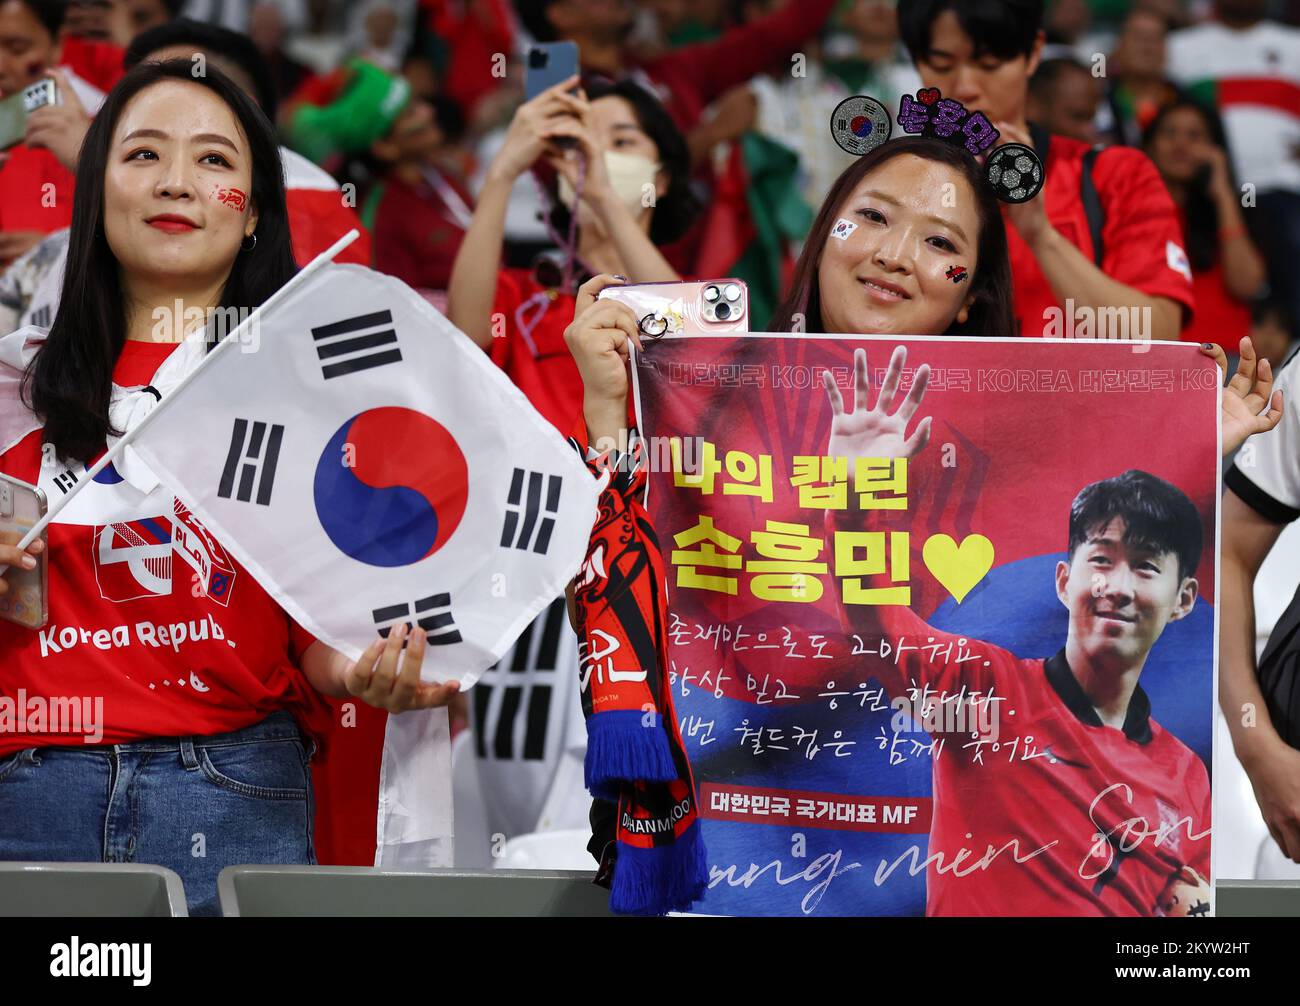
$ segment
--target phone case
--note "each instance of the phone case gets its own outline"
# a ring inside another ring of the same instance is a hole
[[[12,566],[4,575],[10,586],[9,591],[0,596],[0,618],[34,629],[42,628],[48,619],[47,571],[48,540],[44,531],[41,536],[47,546],[39,555],[36,567],[32,571]],[[38,488],[0,473],[0,532],[9,537],[15,534],[20,538],[46,513],[47,503],[44,493]]]
[[[706,281],[652,283],[607,287],[598,295],[598,299],[614,299],[628,305],[636,315],[642,339],[656,339],[668,334],[712,334],[728,332],[749,332],[747,285],[741,280],[726,278]]]

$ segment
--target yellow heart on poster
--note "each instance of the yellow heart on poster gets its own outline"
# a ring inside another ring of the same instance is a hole
[[[987,537],[977,534],[968,535],[959,546],[952,537],[946,534],[938,534],[930,537],[923,547],[923,559],[927,568],[939,583],[960,603],[993,567],[995,553],[993,545]]]

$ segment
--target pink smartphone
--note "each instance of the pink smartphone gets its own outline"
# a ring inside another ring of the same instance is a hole
[[[605,287],[597,299],[614,299],[629,306],[637,317],[639,330],[644,338],[656,339],[669,334],[711,334],[727,332],[748,332],[748,286],[741,280],[728,278],[703,281],[680,281]]]

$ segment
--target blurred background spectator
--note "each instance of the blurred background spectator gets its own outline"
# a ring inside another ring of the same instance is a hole
[[[1139,145],[1143,131],[1160,109],[1177,98],[1181,92],[1166,74],[1166,41],[1169,29],[1165,18],[1150,6],[1137,6],[1124,19],[1107,66],[1105,98],[1098,121],[1098,129],[1108,141],[1130,145]]]
[[[1049,132],[1074,138],[1090,144],[1096,144],[1100,138],[1096,123],[1101,94],[1100,82],[1086,65],[1069,56],[1042,60],[1030,82],[1026,112],[1028,119],[1046,128]]]
[[[1266,287],[1265,264],[1246,230],[1221,123],[1214,112],[1191,98],[1182,98],[1160,109],[1143,134],[1143,147],[1158,169],[1178,208],[1184,245],[1192,268],[1196,310],[1192,323],[1182,334],[1184,341],[1218,343],[1232,359],[1242,338],[1250,332],[1250,304]]]

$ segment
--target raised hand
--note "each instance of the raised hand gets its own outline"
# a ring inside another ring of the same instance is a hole
[[[1222,398],[1222,456],[1229,456],[1250,436],[1272,430],[1283,417],[1283,392],[1272,390],[1273,377],[1270,362],[1265,358],[1258,358],[1250,337],[1243,337],[1239,345],[1239,361],[1237,371],[1224,390]],[[1203,354],[1213,358],[1223,372],[1227,371],[1227,358],[1221,347],[1206,342],[1201,348]]]
[[[919,453],[928,443],[931,429],[931,417],[922,418],[909,437],[907,427],[922,402],[930,374],[930,367],[923,363],[916,371],[911,389],[896,410],[891,413],[907,356],[906,348],[898,345],[893,353],[874,407],[868,408],[869,382],[866,352],[860,347],[854,353],[854,406],[852,412],[845,412],[842,396],[831,374],[824,371],[823,380],[833,412],[827,455],[831,457],[860,458],[910,458]]]
[[[439,685],[421,681],[420,674],[426,647],[427,634],[423,628],[411,629],[404,623],[391,630],[387,639],[380,637],[365,650],[359,660],[349,666],[344,673],[344,683],[348,693],[375,707],[394,713],[445,706],[459,690],[459,682],[454,681]],[[402,667],[398,671],[399,655]]]

